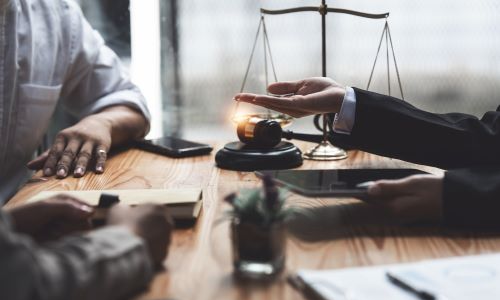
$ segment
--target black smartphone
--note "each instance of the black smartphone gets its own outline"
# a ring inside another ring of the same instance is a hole
[[[329,170],[280,170],[256,171],[255,174],[259,177],[270,176],[278,184],[298,194],[310,197],[353,197],[358,198],[367,196],[368,182],[384,179],[398,179],[417,174],[428,174],[426,172],[414,169],[331,169]]]
[[[135,143],[135,147],[143,150],[175,158],[188,157],[209,154],[213,149],[212,147],[206,144],[198,143],[177,138],[173,137],[162,137],[155,139],[147,139],[138,141]]]

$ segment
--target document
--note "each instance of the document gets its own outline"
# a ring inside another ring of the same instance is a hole
[[[296,276],[308,287],[312,289],[325,299],[367,300],[388,299],[414,300],[420,298],[389,281],[387,273],[397,277],[417,290],[429,292],[437,299],[448,300],[465,300],[476,299],[487,300],[500,299],[500,254],[487,254],[489,255],[470,256],[424,261],[416,263],[370,267],[320,271],[308,270],[300,270]]]

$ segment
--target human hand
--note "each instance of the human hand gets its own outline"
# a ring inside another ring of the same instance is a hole
[[[109,212],[107,225],[124,225],[128,227],[137,235],[146,241],[152,262],[157,266],[161,265],[168,253],[168,249],[171,239],[171,233],[173,225],[173,221],[167,212],[165,206],[153,205],[147,205],[133,207],[122,205],[114,205]]]
[[[297,118],[315,114],[330,113],[335,113],[340,110],[345,94],[345,88],[329,78],[321,77],[316,77],[298,81],[288,82],[279,82],[271,84],[267,87],[269,92],[276,95],[287,95],[292,94],[294,95],[281,97],[275,96],[259,95],[247,93],[240,93],[235,96],[235,100],[246,102],[265,107],[272,110],[281,112]]]
[[[423,221],[434,222],[442,220],[442,202],[443,176],[429,175],[414,175],[398,180],[382,180],[374,182],[368,189],[368,197],[365,201],[380,206],[399,221],[403,223],[410,223]]]
[[[13,222],[16,231],[27,234],[39,241],[53,240],[72,233],[85,230],[90,229],[91,225],[90,218],[93,213],[93,208],[78,199],[62,194],[50,198],[21,206],[8,210]]]
[[[65,178],[72,172],[75,177],[82,177],[88,168],[94,163],[96,173],[103,173],[108,151],[111,146],[111,125],[108,119],[96,114],[85,118],[73,126],[65,129],[58,133],[51,149],[28,163],[27,167],[34,170],[43,169],[43,176],[50,176],[55,175],[59,178]]]

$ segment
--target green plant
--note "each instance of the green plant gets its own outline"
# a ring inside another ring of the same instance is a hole
[[[293,209],[284,206],[286,192],[284,190],[277,187],[271,178],[267,176],[263,178],[263,188],[246,189],[241,191],[238,193],[233,193],[225,197],[225,201],[232,205],[233,209],[229,213],[230,217],[237,218],[242,222],[249,222],[263,225],[263,226],[271,224],[278,221],[283,221],[293,213]]]

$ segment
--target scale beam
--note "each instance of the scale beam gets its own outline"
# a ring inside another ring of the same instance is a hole
[[[262,8],[260,10],[261,14],[278,15],[292,13],[301,12],[305,12],[309,11],[323,13],[324,9],[323,7],[305,6],[307,7],[301,7],[285,9],[277,10],[270,10]],[[344,9],[334,8],[327,8],[326,11],[329,12],[334,13],[347,14],[365,18],[376,19],[381,19],[389,17],[389,13],[373,14],[356,11]]]

